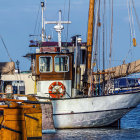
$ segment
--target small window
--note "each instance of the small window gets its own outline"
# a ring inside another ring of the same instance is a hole
[[[55,71],[58,72],[68,72],[69,70],[69,57],[67,56],[56,56],[55,59]]]
[[[44,57],[40,57],[39,60],[39,71],[42,72],[52,72],[52,57],[50,56],[46,56]]]

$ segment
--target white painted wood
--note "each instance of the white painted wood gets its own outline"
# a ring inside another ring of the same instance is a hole
[[[49,93],[48,95],[49,91],[49,86],[54,82],[60,82],[65,86],[66,90],[67,95],[66,93],[63,97],[64,98],[70,98],[71,96],[71,80],[53,80],[55,81],[49,80],[51,81],[38,81],[37,84],[37,90],[38,88],[37,94],[40,96],[45,97],[49,97]]]
[[[114,95],[97,97],[87,98],[72,99],[58,100],[52,100],[53,106],[53,116],[55,128],[69,128],[96,127],[105,126],[110,124],[121,118],[124,114],[131,110],[131,108],[136,107],[140,102],[140,93],[132,93],[128,94]]]

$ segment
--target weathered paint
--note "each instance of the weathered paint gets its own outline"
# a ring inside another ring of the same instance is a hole
[[[63,98],[67,98],[71,97],[71,80],[57,80],[53,81],[52,80],[48,81],[38,81],[37,84],[37,89],[38,89],[37,93],[39,96],[48,97],[49,97],[49,93],[48,95],[49,91],[49,86],[54,82],[60,82],[65,86],[66,90],[66,93],[68,93],[64,95]]]
[[[112,95],[108,96],[104,96],[87,98],[70,99],[60,100],[52,100],[53,106],[53,116],[55,128],[73,128],[92,127],[96,127],[105,126],[110,124],[114,122],[119,119],[132,108],[137,106],[140,102],[140,93],[129,93],[131,94]]]

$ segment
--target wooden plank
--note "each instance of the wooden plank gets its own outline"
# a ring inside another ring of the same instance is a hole
[[[6,127],[11,129],[2,128],[1,129],[1,136],[2,140],[27,140],[26,129],[25,125],[25,121],[4,121],[4,126],[6,126]],[[11,131],[14,130],[16,131]],[[20,132],[22,133],[17,133]]]
[[[24,109],[24,113],[41,113],[42,112],[40,108],[34,108],[30,109]]]
[[[22,115],[23,114],[24,116],[24,110],[22,109],[4,109],[4,115],[17,115],[21,114]]]
[[[21,114],[17,115],[5,115],[5,120],[8,121],[23,120],[21,121],[26,120],[24,118],[24,114],[20,115]]]
[[[27,137],[42,137],[42,113],[36,113],[32,114],[26,114],[32,117],[29,117],[25,116],[26,125],[27,133]],[[37,119],[32,119],[35,118]]]
[[[1,129],[1,139],[4,140],[27,140],[26,130],[25,123],[24,113],[23,109],[4,109],[4,116],[3,116],[4,118],[1,124],[3,127]]]
[[[0,124],[1,124],[4,118],[4,116],[2,115],[0,115]]]
[[[13,105],[0,105],[0,108],[14,108],[12,109],[17,108],[25,108],[23,109],[28,108],[34,108],[34,105],[15,105],[17,106]]]

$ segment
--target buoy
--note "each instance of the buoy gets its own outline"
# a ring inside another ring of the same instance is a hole
[[[52,82],[54,83],[50,84],[49,89],[48,89],[51,97],[54,98],[59,98],[63,97],[64,93],[65,95],[66,90],[65,86],[60,82]],[[56,88],[59,87],[58,89]]]

